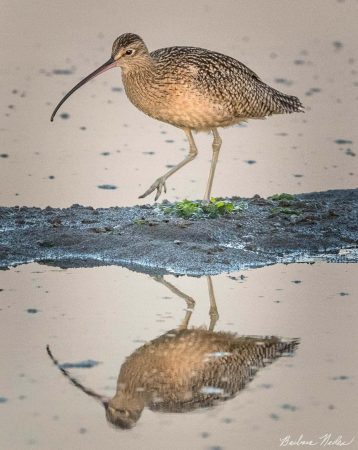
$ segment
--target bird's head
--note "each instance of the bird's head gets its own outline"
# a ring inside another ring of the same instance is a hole
[[[137,34],[126,33],[118,37],[113,43],[111,56],[109,60],[82,80],[67,93],[58,104],[51,115],[51,120],[52,122],[58,110],[65,101],[79,88],[98,75],[114,67],[120,66],[125,72],[135,67],[140,67],[146,58],[148,61],[149,52],[144,42]]]
[[[114,42],[112,48],[112,52],[111,56],[117,66],[119,66],[123,69],[129,69],[134,66],[140,65],[143,60],[147,58],[148,54],[148,50],[143,40],[136,34],[127,33],[118,37]]]
[[[105,404],[106,416],[108,422],[117,428],[126,429],[133,428],[140,417],[144,407],[144,402],[143,398],[139,395],[135,396],[129,395],[120,391],[116,393],[116,395]]]

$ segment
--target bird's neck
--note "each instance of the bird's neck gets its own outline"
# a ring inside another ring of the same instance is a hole
[[[139,109],[152,117],[151,107],[152,101],[148,101],[157,97],[158,75],[156,65],[156,61],[148,55],[140,62],[133,62],[125,68],[122,68],[122,80],[127,95],[130,101]]]
[[[135,59],[128,64],[122,66],[122,72],[123,76],[140,76],[141,74],[152,73],[155,69],[155,60],[151,57],[149,53],[145,53]]]

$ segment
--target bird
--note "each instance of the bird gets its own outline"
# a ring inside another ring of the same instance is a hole
[[[230,332],[216,332],[200,328],[182,329],[171,330],[138,348],[127,358],[120,368],[115,395],[111,398],[101,395],[86,387],[70,374],[57,360],[48,345],[47,352],[54,363],[73,384],[88,395],[100,401],[105,409],[107,422],[118,428],[129,429],[136,425],[145,407],[157,412],[176,413],[183,413],[206,407],[213,407],[221,401],[231,399],[251,381],[259,370],[281,356],[291,356],[298,345],[298,340],[282,339],[276,336],[243,336]]]
[[[47,352],[52,361],[70,382],[85,393],[98,401],[104,406],[107,421],[116,428],[131,429],[136,425],[145,407],[153,411],[172,413],[184,413],[206,407],[213,407],[221,401],[231,399],[253,379],[258,370],[281,356],[292,356],[299,343],[299,339],[285,339],[274,336],[241,336],[233,332],[214,331],[214,326],[218,316],[211,278],[207,277],[210,300],[210,313],[211,319],[209,328],[188,328],[191,311],[187,311],[185,319],[179,326],[144,344],[128,356],[120,368],[115,395],[111,398],[97,393],[91,389],[86,387],[70,374],[64,365],[58,362],[47,344]],[[161,277],[154,278],[186,301],[188,308],[193,308],[195,301]]]
[[[276,114],[303,112],[304,107],[297,97],[280,92],[262,81],[257,74],[245,65],[232,57],[216,52],[197,47],[177,46],[160,49],[150,52],[142,38],[136,34],[126,33],[121,35],[114,41],[110,59],[71,89],[58,104],[51,115],[52,122],[60,106],[79,88],[96,76],[114,67],[121,67],[122,79],[125,91],[130,101],[140,110],[150,117],[182,129],[185,133],[189,143],[189,153],[185,158],[156,180],[139,198],[143,198],[156,191],[155,202],[166,189],[167,179],[197,156],[198,152],[193,136],[193,132],[209,131],[213,134],[211,166],[203,201],[210,202],[214,176],[222,141],[217,127],[225,127],[241,123],[251,119],[260,119]]]

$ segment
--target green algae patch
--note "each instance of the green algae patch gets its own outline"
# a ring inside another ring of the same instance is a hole
[[[277,201],[290,201],[295,200],[295,196],[291,194],[286,193],[282,193],[280,194],[274,194],[274,195],[269,197],[270,200]]]
[[[210,202],[198,201],[192,201],[185,199],[170,205],[161,205],[161,210],[166,214],[188,219],[197,218],[206,218],[204,217],[214,218],[239,212],[245,209],[247,205],[244,201],[237,204],[226,200],[219,200],[211,197]]]

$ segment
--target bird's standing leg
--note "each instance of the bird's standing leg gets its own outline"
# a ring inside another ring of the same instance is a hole
[[[196,145],[193,138],[192,133],[190,129],[184,129],[188,139],[190,148],[188,156],[165,174],[157,179],[147,190],[144,194],[143,194],[138,198],[143,198],[147,196],[151,193],[156,189],[157,191],[155,198],[155,202],[161,194],[163,189],[166,193],[166,182],[167,178],[168,178],[182,167],[191,161],[197,156],[198,152]]]
[[[219,153],[222,142],[221,138],[217,130],[217,128],[213,128],[212,131],[214,137],[212,145],[213,153],[211,164],[209,177],[204,197],[204,201],[209,202],[210,200],[211,190],[214,176],[217,162],[218,160]]]
[[[210,276],[207,276],[208,288],[209,292],[210,306],[209,314],[210,316],[210,320],[209,331],[213,331],[216,323],[219,318],[215,297],[213,286],[213,284]]]

